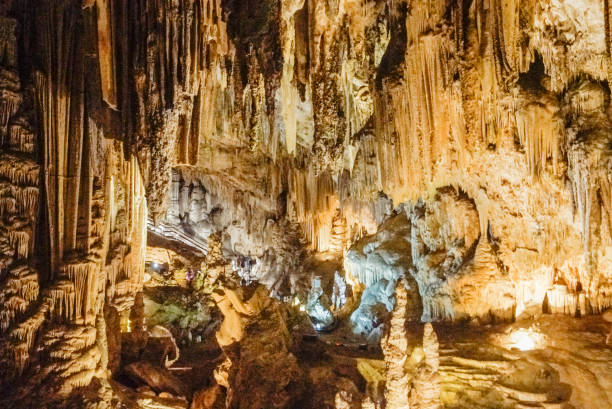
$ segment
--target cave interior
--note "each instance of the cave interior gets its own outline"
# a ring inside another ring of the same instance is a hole
[[[0,408],[173,409],[608,409],[612,407],[612,4],[607,0],[0,0]]]

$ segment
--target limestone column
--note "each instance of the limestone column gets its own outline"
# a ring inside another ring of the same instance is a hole
[[[399,279],[396,284],[395,294],[396,300],[394,308],[386,330],[387,332],[381,341],[381,346],[383,350],[387,377],[385,389],[386,409],[409,409],[408,393],[410,384],[408,376],[405,369],[405,365],[408,354],[408,346],[405,327],[406,322],[407,304],[407,292],[404,279]]]

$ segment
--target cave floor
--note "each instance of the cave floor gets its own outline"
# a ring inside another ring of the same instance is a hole
[[[548,408],[580,408],[604,409],[612,407],[612,348],[604,342],[610,326],[598,316],[590,316],[580,319],[555,315],[544,315],[536,319],[522,321],[512,324],[479,328],[453,327],[436,327],[440,342],[440,366],[442,398],[445,407],[452,408],[480,407],[521,408],[541,407]]]
[[[605,339],[610,326],[597,315],[578,319],[566,316],[543,315],[537,318],[514,323],[475,327],[468,325],[433,325],[439,339],[441,403],[444,408],[543,408],[608,409],[612,407],[612,347],[605,344]],[[306,397],[299,405],[299,409],[319,408],[336,408],[335,397],[339,390],[354,389],[355,394],[368,396],[382,404],[384,392],[385,366],[384,357],[380,347],[348,342],[346,336],[333,333],[317,335],[296,335],[293,350],[305,375]],[[215,367],[224,360],[213,336],[204,341],[182,348],[180,360],[173,365],[171,372],[181,379],[193,392],[211,386]],[[413,325],[407,331],[410,356],[406,364],[409,373],[414,362],[418,362],[423,352],[421,345],[422,325]],[[181,404],[164,406],[158,400],[155,406],[140,405],[140,407],[185,407]]]
[[[445,408],[555,408],[612,409],[612,347],[605,344],[610,325],[597,316],[588,316],[580,319],[557,315],[543,315],[537,318],[514,323],[475,327],[468,325],[434,325],[440,344],[440,376],[441,402]],[[385,367],[381,349],[370,346],[366,352],[357,344],[351,344],[343,337],[335,342],[332,334],[325,334],[314,343],[310,337],[300,343],[299,359],[311,371],[327,364],[338,377],[348,377],[355,368],[366,381],[365,387],[369,395],[382,401],[383,380]],[[411,363],[419,360],[422,326],[414,325],[408,328],[408,349],[413,351],[406,364],[409,374]],[[333,407],[332,393],[328,393],[327,404],[318,407]],[[365,392],[363,383],[355,382],[356,386]],[[305,407],[317,407],[313,404]]]
[[[599,316],[590,316],[579,319],[566,316],[543,315],[537,318],[514,323],[475,327],[467,325],[434,325],[440,344],[440,384],[442,405],[447,408],[555,408],[612,409],[612,348],[604,342],[610,326]],[[381,349],[371,349],[366,352],[354,347],[348,347],[344,337],[341,342],[333,343],[333,334],[325,334],[321,343],[327,355],[334,357],[329,362],[341,362],[343,367],[351,362],[368,381],[369,393],[382,399],[381,392],[382,386],[373,384],[384,379],[384,365]],[[411,363],[419,360],[422,326],[414,325],[408,328],[408,344],[413,356],[407,360],[408,374]]]

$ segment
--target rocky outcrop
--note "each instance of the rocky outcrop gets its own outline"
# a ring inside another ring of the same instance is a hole
[[[223,393],[222,389],[219,385],[215,385],[205,389],[204,389],[195,393],[191,404],[190,409],[220,409],[225,408],[225,403],[223,397]]]
[[[148,386],[157,393],[167,392],[175,396],[189,397],[190,393],[185,385],[171,373],[166,369],[144,361],[129,364],[124,369],[127,375],[136,382]]]
[[[169,330],[164,327],[159,325],[154,325],[149,331],[147,343],[146,347],[147,353],[157,350],[160,354],[161,358],[161,367],[168,368],[180,358],[180,351],[172,334]]]
[[[215,375],[219,383],[227,387],[227,398],[226,403],[228,407],[245,408],[275,407],[282,408],[291,408],[298,402],[303,392],[303,374],[297,363],[297,359],[291,352],[291,337],[285,323],[285,318],[278,303],[268,298],[266,289],[260,285],[253,288],[233,290],[227,287],[220,289],[221,293],[214,296],[218,306],[225,318],[217,334],[217,339],[226,357],[222,365],[223,369],[216,371]]]
[[[600,296],[583,288],[579,277],[558,269],[552,269],[545,264],[536,264],[529,274],[516,263],[523,263],[510,254],[507,247],[516,235],[497,236],[490,221],[481,219],[483,210],[476,208],[475,201],[462,192],[447,187],[439,189],[431,200],[420,200],[416,203],[406,204],[382,224],[377,234],[361,239],[350,248],[345,259],[345,270],[366,286],[360,307],[353,315],[356,324],[364,325],[355,320],[367,317],[363,311],[375,293],[389,301],[388,287],[385,283],[402,275],[412,279],[419,295],[409,310],[423,320],[457,321],[475,319],[481,322],[505,321],[546,312],[574,315],[599,311]]]

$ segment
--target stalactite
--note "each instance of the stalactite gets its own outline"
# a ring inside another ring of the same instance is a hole
[[[33,187],[17,188],[13,187],[12,195],[16,198],[17,206],[18,210],[23,214],[27,215],[33,220],[37,215],[38,211],[39,195],[39,191],[38,187]]]
[[[73,282],[62,280],[57,282],[54,286],[48,290],[49,300],[49,309],[51,314],[61,320],[63,319],[69,321],[75,319],[76,315],[76,294]]]
[[[16,77],[13,77],[10,72],[2,76],[6,76],[2,80],[9,82],[8,89],[3,89],[2,101],[0,101],[0,135],[1,137],[0,142],[5,143],[7,128],[9,125],[9,121],[16,113],[22,101],[22,97],[13,90],[19,89],[19,83]]]
[[[598,292],[595,294],[590,296],[588,301],[594,315],[595,314],[600,314],[604,312],[612,306],[612,280],[608,279],[606,281],[599,284]]]
[[[21,342],[14,349],[13,353],[17,358],[14,366],[12,367],[20,374],[25,368],[29,358],[29,354],[33,346],[35,335],[42,325],[46,317],[46,306],[45,303],[36,313],[24,321],[18,324],[11,332],[11,337]]]
[[[576,316],[587,314],[587,299],[584,292],[575,293],[569,292],[566,285],[556,284],[552,288],[548,290],[546,294],[547,306],[547,312],[556,314],[556,313]]]
[[[532,176],[539,175],[545,168],[548,158],[552,158],[553,172],[556,173],[559,156],[560,139],[562,134],[562,127],[555,115],[556,111],[556,107],[549,105],[544,105],[539,104],[530,104],[516,112],[516,120],[517,130],[520,142],[525,147],[529,169]]]
[[[93,302],[93,298],[97,295],[97,290],[96,286],[97,282],[94,278],[96,273],[97,267],[95,263],[87,260],[81,262],[67,263],[62,266],[62,272],[61,276],[67,277],[74,285],[74,315],[78,318],[83,317],[86,322],[90,322],[94,318],[90,314]]]
[[[456,312],[451,298],[447,296],[440,297],[427,297],[423,304],[423,317],[424,317],[433,321],[447,321],[451,322],[456,320]]]
[[[29,255],[31,234],[26,231],[10,231],[8,236],[10,245],[16,247],[18,256],[22,259],[27,259]]]
[[[569,163],[568,172],[568,176],[572,183],[573,197],[581,224],[584,249],[587,261],[587,265],[590,270],[593,266],[593,254],[592,250],[593,234],[592,229],[593,225],[592,220],[593,207],[597,205],[596,196],[597,192],[596,188],[598,183],[595,176],[595,170],[592,168],[598,165],[592,161],[598,162],[598,153],[595,152],[596,158],[589,157],[584,145],[580,143],[574,143],[570,148],[567,154]]]
[[[285,130],[285,144],[288,155],[295,154],[297,141],[297,132],[296,103],[299,97],[298,91],[293,82],[294,79],[296,46],[295,21],[295,13],[304,6],[304,0],[297,1],[287,0],[281,1],[281,11],[283,23],[282,33],[283,45],[283,70],[281,80],[282,115],[283,115]]]
[[[5,215],[12,214],[16,212],[16,202],[15,198],[11,197],[1,197],[0,200],[0,217]]]
[[[102,94],[104,100],[114,109],[117,105],[117,92],[115,82],[115,60],[113,55],[115,48],[113,44],[118,33],[114,32],[111,20],[113,16],[113,9],[111,8],[114,2],[110,0],[96,0],[97,22],[98,52],[101,78]]]
[[[35,145],[34,140],[35,136],[33,132],[25,127],[24,124],[18,123],[13,123],[9,128],[8,134],[9,136],[8,141],[9,147],[13,150],[31,154],[34,153]]]
[[[12,289],[27,301],[30,302],[38,298],[39,289],[37,273],[26,266],[21,266],[11,270],[10,274],[11,276],[7,282],[7,287]]]
[[[19,266],[11,269],[5,282],[3,290],[0,293],[0,300],[7,308],[2,310],[0,314],[0,333],[5,332],[10,326],[18,315],[24,313],[31,303],[38,297],[39,291],[38,278],[35,272],[24,266]]]
[[[20,158],[10,154],[6,153],[0,155],[0,177],[2,177],[9,180],[12,184],[20,186],[37,186],[39,179],[39,167],[30,160]]]
[[[371,203],[365,200],[353,199],[353,192],[345,192],[345,188],[342,184],[344,180],[342,176],[335,176],[329,172],[318,174],[315,169],[309,168],[305,170],[292,170],[289,179],[290,199],[295,212],[296,221],[301,225],[305,236],[312,248],[321,251],[327,251],[331,249],[337,249],[341,242],[345,243],[352,238],[360,237],[364,232],[373,233],[376,229],[377,205],[378,201]],[[346,229],[344,233],[334,228],[334,219],[337,223],[342,219]]]
[[[348,58],[343,61],[340,75],[344,99],[344,107],[346,114],[346,133],[345,140],[350,140],[350,138],[362,129],[373,113],[373,101],[371,97],[367,82],[368,79],[360,77],[361,72],[368,71],[359,68],[356,61]]]

